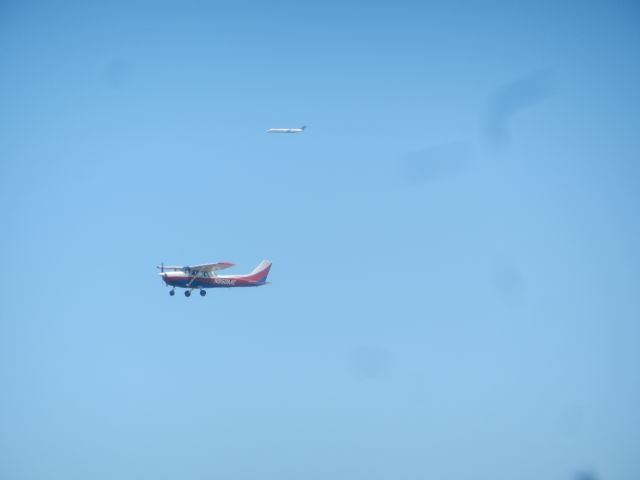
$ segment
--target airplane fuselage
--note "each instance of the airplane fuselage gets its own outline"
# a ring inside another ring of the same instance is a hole
[[[269,133],[303,133],[305,128],[271,128],[266,131]]]
[[[267,282],[247,278],[228,276],[223,277],[217,276],[204,277],[200,276],[192,276],[170,272],[165,272],[161,275],[166,284],[173,287],[195,289],[218,288],[241,287],[252,287],[264,285]]]

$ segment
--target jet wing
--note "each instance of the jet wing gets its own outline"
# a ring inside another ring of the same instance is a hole
[[[230,262],[217,262],[219,263],[208,264],[194,265],[183,268],[193,271],[206,272],[210,272],[225,269],[234,266],[234,264]]]

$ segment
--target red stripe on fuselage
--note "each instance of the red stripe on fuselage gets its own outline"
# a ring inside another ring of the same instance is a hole
[[[162,277],[166,284],[173,286],[184,288],[207,288],[249,286],[257,286],[263,283],[249,278],[237,278],[231,277],[223,278],[217,277],[209,278],[203,277],[181,276],[179,277],[173,276],[171,277]]]

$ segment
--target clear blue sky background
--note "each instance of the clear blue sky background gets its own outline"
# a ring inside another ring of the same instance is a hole
[[[0,207],[2,260],[0,326],[0,478],[10,480],[161,479],[277,479],[634,480],[640,479],[640,293],[638,289],[640,216],[640,7],[632,1],[520,2],[6,2],[0,5]],[[170,297],[154,266],[233,260],[237,274],[249,271],[264,257],[274,261],[269,287],[212,291],[205,298]],[[309,126],[303,135],[268,135],[267,127]]]

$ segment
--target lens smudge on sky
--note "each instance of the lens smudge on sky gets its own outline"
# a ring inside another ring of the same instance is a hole
[[[420,183],[429,182],[440,179],[455,177],[462,174],[470,167],[471,163],[467,146],[463,143],[451,143],[442,145],[434,146],[411,153],[406,156],[405,164],[406,168],[405,172],[408,183]]]
[[[509,144],[514,128],[513,123],[517,120],[517,116],[524,113],[527,109],[535,107],[539,103],[550,97],[553,93],[551,73],[546,72],[528,75],[508,83],[498,88],[489,96],[484,127],[487,143],[494,149],[502,149]]]

